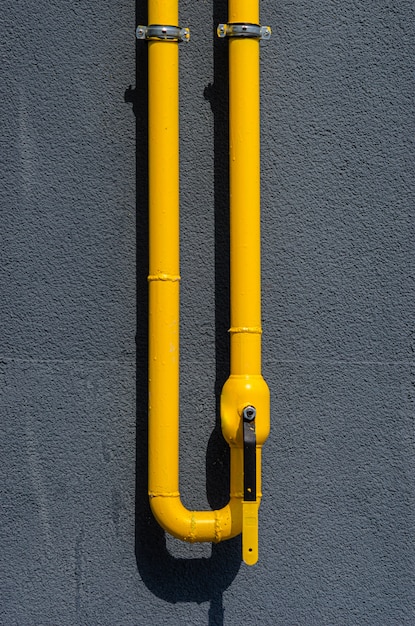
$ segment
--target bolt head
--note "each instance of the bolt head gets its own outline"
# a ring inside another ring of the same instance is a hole
[[[217,29],[217,33],[220,38],[222,38],[226,36],[226,25],[224,24],[219,24]]]
[[[256,408],[251,405],[247,405],[243,410],[243,419],[247,421],[252,421],[255,419],[256,415]]]

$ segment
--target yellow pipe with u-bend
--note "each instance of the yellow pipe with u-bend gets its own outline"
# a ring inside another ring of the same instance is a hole
[[[259,40],[254,38],[229,38],[229,68],[230,190],[231,326],[230,330],[231,352],[230,375],[223,388],[221,396],[222,433],[230,446],[230,500],[224,508],[212,511],[189,511],[181,502],[179,489],[179,173],[178,41],[148,40],[149,84],[149,338],[149,496],[153,514],[164,529],[177,538],[187,541],[219,542],[243,533],[243,560],[249,564],[256,563],[258,551],[257,519],[261,493],[261,448],[269,432],[269,390],[261,374],[260,222],[259,79]],[[255,406],[256,464],[256,500],[248,502],[244,500],[244,452],[242,414],[245,406]],[[149,24],[178,25],[178,0],[149,0],[148,7]],[[259,24],[258,0],[229,0],[229,22]]]

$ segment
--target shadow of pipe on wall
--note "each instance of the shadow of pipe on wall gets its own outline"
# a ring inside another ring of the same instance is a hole
[[[147,46],[140,41],[136,47],[136,88],[129,87],[125,93],[125,101],[131,103],[136,120],[136,133],[137,243],[137,330],[136,339],[137,363],[136,514],[136,557],[138,570],[144,583],[157,596],[169,602],[210,602],[209,621],[211,625],[223,623],[222,595],[237,575],[241,562],[241,545],[240,537],[218,544],[213,544],[210,558],[181,559],[173,557],[167,549],[165,532],[156,522],[151,512],[147,496],[148,462],[147,434],[147,375],[148,289],[147,280],[148,258],[148,185],[147,122],[148,116],[147,93]],[[228,375],[229,363],[229,344],[227,331],[229,327],[229,236],[228,129],[228,69],[227,46],[212,36],[214,43],[214,83],[206,86],[203,96],[210,103],[214,118],[214,171],[215,275],[216,415],[219,416],[220,391]],[[229,498],[229,449],[222,436],[219,417],[209,440],[206,458],[206,475],[207,495],[210,506],[215,509],[223,506]],[[227,1],[217,0],[213,4],[212,35],[217,25],[227,15]],[[136,2],[136,23],[147,23],[147,3]]]

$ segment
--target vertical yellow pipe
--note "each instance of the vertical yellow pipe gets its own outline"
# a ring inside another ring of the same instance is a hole
[[[178,43],[153,40],[148,42],[149,82],[148,86],[149,112],[148,142],[149,146],[149,330],[149,447],[151,451],[149,458],[150,490],[155,493],[163,492],[178,493],[179,362],[179,151],[178,82]],[[149,24],[178,24],[178,0],[154,0],[149,2],[148,9]],[[176,468],[175,471],[166,471],[163,467]],[[166,351],[165,345],[172,346],[171,352]],[[171,442],[169,446],[160,444],[167,440]]]
[[[231,38],[229,40],[229,116],[230,138],[230,204],[231,266],[231,374],[261,374],[261,303],[260,280],[260,161],[259,114],[259,39]],[[259,0],[229,0],[229,22],[259,23]]]

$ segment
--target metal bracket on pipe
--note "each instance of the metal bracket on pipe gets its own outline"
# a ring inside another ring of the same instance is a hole
[[[153,24],[148,26],[138,25],[136,31],[136,38],[142,40],[160,40],[182,42],[180,41],[188,42],[190,39],[190,32],[189,28],[184,28],[177,26]]]
[[[261,26],[257,24],[247,23],[231,23],[227,24],[219,24],[217,28],[217,35],[221,38],[230,37],[251,38],[269,40],[271,36],[271,28],[268,26]]]

